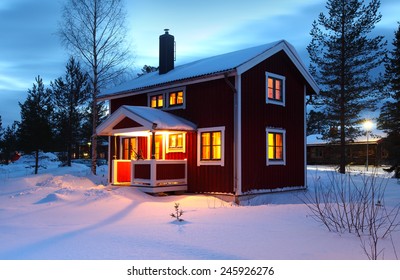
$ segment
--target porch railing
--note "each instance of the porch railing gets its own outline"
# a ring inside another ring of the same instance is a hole
[[[187,185],[187,160],[158,160],[152,159],[150,160],[113,160],[113,184],[125,184],[139,186],[156,187],[178,185]]]

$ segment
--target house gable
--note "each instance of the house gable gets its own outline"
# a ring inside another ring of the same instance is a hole
[[[97,127],[96,132],[98,135],[109,136],[127,132],[144,131],[166,130],[189,131],[195,130],[196,126],[189,121],[161,110],[155,109],[149,107],[133,106],[126,106],[124,105],[115,111],[110,117]]]
[[[142,125],[135,121],[127,117],[126,117],[116,125],[113,128],[113,130],[128,128],[141,127],[142,127]]]

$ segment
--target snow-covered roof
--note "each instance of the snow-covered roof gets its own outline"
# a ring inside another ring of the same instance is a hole
[[[112,114],[101,124],[97,127],[96,132],[99,135],[112,135],[119,132],[124,132],[124,129],[115,129],[114,127],[125,118],[129,118],[142,126],[140,126],[133,129],[129,127],[129,131],[133,131],[154,130],[165,130],[188,131],[192,131],[196,129],[196,125],[189,121],[167,112],[149,107],[139,106],[129,106],[125,105],[122,106]]]
[[[307,81],[314,92],[318,93],[319,89],[316,83],[301,60],[297,52],[291,44],[284,40],[280,40],[271,43],[258,46],[237,51],[215,56],[199,60],[193,62],[178,66],[166,73],[160,75],[158,71],[149,73],[127,82],[110,90],[109,89],[98,95],[100,99],[104,99],[111,98],[117,95],[134,92],[150,88],[178,82],[183,82],[194,79],[201,79],[205,77],[233,72],[240,74],[246,71],[271,56],[282,50],[288,55]]]

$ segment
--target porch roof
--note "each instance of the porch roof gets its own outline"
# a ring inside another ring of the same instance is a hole
[[[168,130],[179,131],[191,131],[196,130],[197,126],[191,122],[187,120],[167,112],[149,107],[141,106],[131,106],[123,105],[113,113],[102,123],[97,127],[96,131],[97,135],[107,136],[125,132],[144,131]],[[128,118],[140,125],[138,127],[117,129],[114,127],[126,118]]]

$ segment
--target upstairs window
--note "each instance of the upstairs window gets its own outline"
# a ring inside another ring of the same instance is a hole
[[[184,88],[182,89],[165,91],[151,94],[148,95],[148,103],[150,107],[155,108],[168,110],[171,109],[185,109],[185,90]]]
[[[266,131],[266,137],[267,141],[266,145],[267,149],[267,165],[285,165],[286,161],[286,134],[285,130],[279,129],[273,129],[267,128]]]
[[[183,95],[183,91],[178,91],[176,92],[170,92],[169,95],[169,106],[177,106],[182,105],[184,100]]]
[[[267,72],[266,73],[266,103],[268,104],[285,105],[285,77],[283,76]]]
[[[155,95],[151,96],[150,105],[153,108],[163,108],[164,106],[164,99],[163,94],[157,94],[159,95]]]

